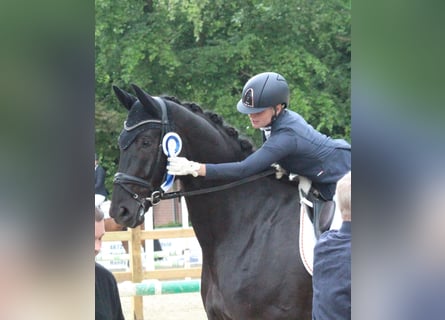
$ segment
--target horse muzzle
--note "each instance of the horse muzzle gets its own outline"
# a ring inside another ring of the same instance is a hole
[[[110,209],[110,216],[119,224],[126,227],[134,228],[140,225],[144,222],[145,218],[145,214],[152,205],[148,202],[142,204],[140,203],[132,202],[127,206],[124,204],[118,206],[120,207]]]
[[[151,206],[157,205],[162,199],[162,193],[158,190],[152,192],[153,188],[151,184],[137,177],[119,172],[115,174],[114,180],[114,184],[124,190],[127,194],[131,196],[133,203],[126,203],[129,205],[125,206],[121,201],[116,201],[116,203],[121,203],[118,208],[115,208],[111,214],[116,221],[118,223],[127,227],[133,228],[143,223],[145,214]],[[129,185],[136,185],[145,189],[150,193],[151,191],[151,197],[146,197],[141,195],[131,189]],[[113,199],[114,196],[116,192],[113,192]]]

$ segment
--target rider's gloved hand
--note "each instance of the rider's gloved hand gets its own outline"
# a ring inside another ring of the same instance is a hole
[[[167,166],[168,174],[181,176],[182,175],[188,175],[188,174],[192,175],[195,177],[199,176],[198,175],[198,171],[200,168],[200,164],[196,162],[190,161],[184,157],[169,157]]]
[[[275,175],[276,179],[280,179],[285,175],[287,174],[287,171],[284,169],[278,164],[276,163],[272,163],[274,164],[270,165],[276,169]]]

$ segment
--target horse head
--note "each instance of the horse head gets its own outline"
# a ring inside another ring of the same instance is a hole
[[[138,87],[133,85],[137,97],[115,86],[113,88],[120,102],[129,112],[119,139],[120,157],[118,171],[115,176],[110,214],[119,224],[129,227],[136,227],[144,222],[144,215],[151,206],[150,198],[154,192],[156,185],[162,181],[163,171],[156,169],[166,167],[166,158],[162,153],[161,140],[169,125],[165,105],[161,99],[152,97]]]

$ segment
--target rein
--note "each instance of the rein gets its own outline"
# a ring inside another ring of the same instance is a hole
[[[186,197],[199,195],[226,190],[243,184],[248,183],[267,176],[271,175],[275,173],[275,167],[251,176],[232,182],[223,185],[201,189],[194,190],[190,191],[180,191],[164,193],[163,191],[157,190],[152,192],[151,196],[144,199],[150,201],[153,206],[158,204],[162,200],[177,198],[182,196]],[[114,178],[114,182],[118,184],[131,194],[135,200],[139,200],[140,198],[138,194],[132,192],[129,188],[124,185],[127,183],[136,184],[151,190],[151,185],[144,180],[139,178],[135,177],[122,173],[116,173]]]
[[[162,200],[167,199],[171,199],[183,196],[185,197],[198,195],[210,193],[224,190],[232,188],[249,182],[254,181],[263,177],[265,177],[275,173],[275,169],[273,168],[259,173],[239,180],[226,184],[218,186],[195,190],[191,191],[181,191],[165,193],[161,193],[160,198]]]

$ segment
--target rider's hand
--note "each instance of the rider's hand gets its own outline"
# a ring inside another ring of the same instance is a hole
[[[276,163],[272,163],[274,164],[270,165],[276,169],[275,175],[276,179],[280,179],[285,175],[287,174],[287,171],[284,169],[278,164]]]
[[[182,175],[186,175],[190,174],[197,178],[198,175],[198,171],[200,168],[200,164],[196,162],[190,161],[184,157],[169,157],[167,166],[168,174],[181,176]]]

